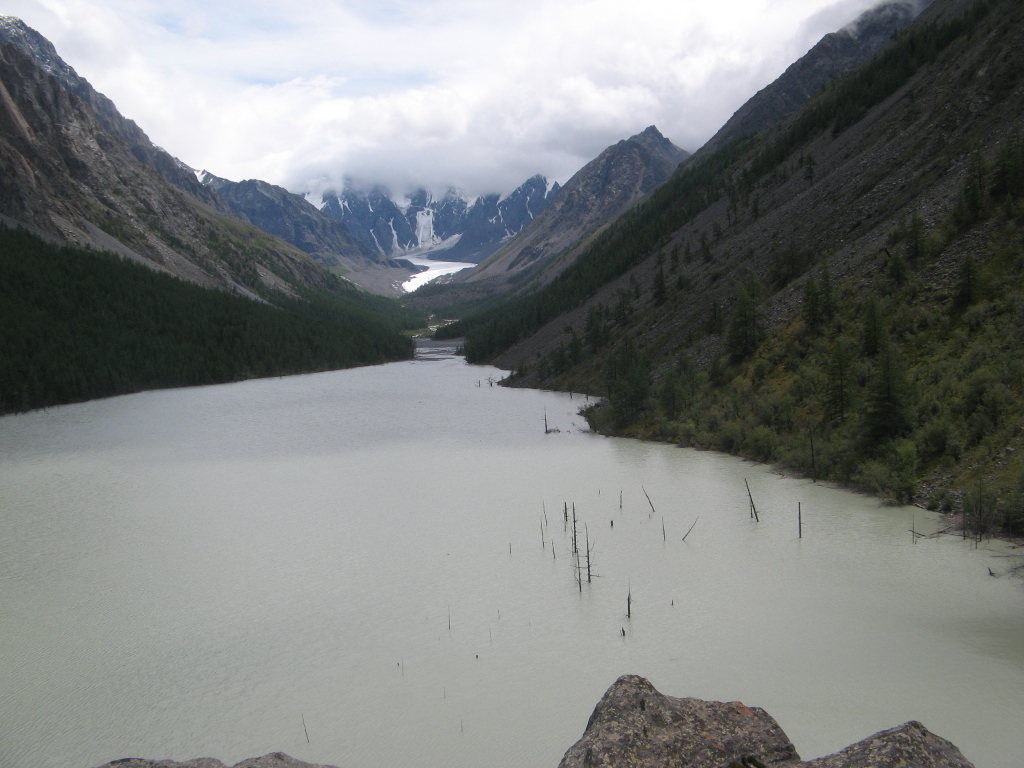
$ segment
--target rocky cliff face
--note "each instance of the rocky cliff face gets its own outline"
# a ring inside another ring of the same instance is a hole
[[[693,155],[694,162],[733,139],[745,134],[758,132],[777,124],[787,115],[799,109],[830,80],[867,62],[892,39],[893,34],[909,25],[932,0],[898,0],[879,4],[865,12],[849,25],[824,37],[802,57],[795,62],[778,78],[749,99],[712,138]]]
[[[43,71],[53,76],[65,90],[81,99],[89,108],[102,128],[108,133],[121,139],[137,159],[156,171],[163,179],[220,211],[227,212],[227,208],[217,196],[201,186],[190,169],[161,148],[155,145],[135,122],[122,116],[110,99],[98,92],[68,64],[63,61],[50,41],[15,17],[0,16],[0,41],[11,43],[37,64]]]
[[[538,215],[559,190],[557,183],[550,187],[544,176],[536,175],[504,198],[496,194],[481,196],[470,203],[453,189],[437,199],[424,190],[416,191],[400,206],[385,188],[376,188],[366,191],[353,188],[325,197],[323,213],[345,224],[356,237],[378,254],[388,258],[413,250],[444,260],[478,262],[515,235]]]

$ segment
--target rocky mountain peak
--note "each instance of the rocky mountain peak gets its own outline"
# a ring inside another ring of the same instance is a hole
[[[561,188],[556,183],[552,186],[542,174],[536,174],[506,196],[492,193],[469,200],[451,187],[439,198],[425,189],[415,190],[397,202],[386,188],[361,189],[355,185],[347,186],[342,192],[325,194],[323,213],[344,223],[356,237],[378,254],[388,257],[407,252],[436,255],[444,260],[479,262],[514,236],[535,218]]]
[[[649,194],[670,177],[680,162],[689,155],[686,151],[676,146],[653,125],[640,132],[609,147],[581,169],[562,187],[549,193],[550,204],[514,238],[475,269],[459,274],[454,280],[458,283],[484,282],[500,291],[511,286],[510,277],[526,270],[540,271],[556,259],[563,269],[579,254],[574,247],[586,241],[588,234],[593,233]]]
[[[12,16],[0,16],[0,40],[13,44],[35,61],[44,71],[58,78],[65,87],[73,89],[79,86],[81,79],[72,67],[63,61],[50,41],[26,24],[19,18]]]
[[[658,153],[666,157],[677,158],[682,151],[680,148],[675,145],[658,130],[656,126],[651,125],[639,133],[625,140],[625,142],[641,145],[650,151]]]

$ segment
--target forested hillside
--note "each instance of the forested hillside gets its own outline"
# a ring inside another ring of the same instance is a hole
[[[274,305],[199,286],[104,252],[52,245],[25,231],[0,227],[0,414],[150,389],[217,383],[255,377],[307,372],[383,362],[412,357],[412,343],[400,330],[421,325],[420,319],[401,313],[392,301],[368,295],[336,278],[332,290],[306,292],[301,298],[276,297]]]
[[[1024,140],[1020,131],[1024,106],[1024,9],[1014,0],[937,1],[869,64],[833,82],[796,114],[771,130],[738,139],[684,170],[602,235],[576,263],[545,288],[445,329],[449,335],[465,333],[469,359],[512,367],[516,383],[607,394],[607,404],[591,412],[592,423],[607,431],[657,437],[778,462],[817,477],[835,479],[901,499],[966,510],[975,531],[1001,526],[1024,531],[1021,497],[1024,352],[1018,331],[1024,321]]]

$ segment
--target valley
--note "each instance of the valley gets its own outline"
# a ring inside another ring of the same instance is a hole
[[[202,16],[159,15],[153,53],[180,38],[190,53],[238,58],[239,88],[254,105],[280,99],[255,122],[268,181],[191,165],[159,146],[22,19],[0,15],[0,542],[0,763],[7,768],[159,768],[165,758],[207,768],[265,753],[251,768],[338,765],[617,765],[623,758],[587,725],[593,703],[642,755],[682,754],[663,712],[694,706],[659,694],[707,699],[730,717],[770,710],[777,750],[747,752],[733,736],[705,736],[744,768],[769,765],[897,768],[899,749],[880,762],[825,757],[886,728],[904,746],[929,728],[942,755],[921,768],[1016,767],[1024,685],[1021,542],[1024,532],[1024,7],[1016,0],[899,0],[823,7],[805,25],[837,22],[697,143],[681,141],[705,105],[649,120],[660,30],[630,38],[641,11],[620,9],[623,44],[609,54],[604,37],[564,51],[550,37],[514,39],[515,20],[502,17],[492,48],[517,41],[497,72],[468,33],[479,20],[458,2],[430,21],[416,48],[450,42],[445,12],[455,10],[470,70],[388,69],[369,43],[350,72],[319,72],[307,8],[277,25],[310,38],[262,49],[259,67],[243,73],[242,50],[273,28],[254,5],[243,45]],[[321,56],[422,18],[399,2],[393,15],[332,4],[335,36]],[[285,131],[296,146],[273,146],[274,119],[313,92],[323,100]],[[550,48],[560,63],[519,92],[514,77],[545,61]],[[591,47],[606,51],[587,79],[569,67]],[[743,52],[730,50],[721,89],[741,81]],[[212,87],[181,59],[182,89]],[[460,111],[494,81],[485,115]],[[215,108],[183,117],[212,127]],[[301,121],[323,128],[310,145]],[[704,33],[683,31],[697,54]],[[90,60],[85,44],[61,53]]]

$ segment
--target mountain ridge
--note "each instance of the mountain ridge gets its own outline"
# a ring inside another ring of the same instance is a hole
[[[869,63],[834,81],[779,125],[729,142],[686,168],[606,230],[555,283],[466,319],[439,335],[465,333],[468,358],[514,370],[510,384],[602,394],[609,404],[591,413],[593,426],[611,433],[650,437],[742,454],[895,498],[962,513],[964,536],[1002,530],[1024,532],[1024,465],[1019,425],[1024,422],[1024,401],[1015,372],[1024,362],[1014,325],[1024,294],[1021,274],[1024,179],[1024,8],[1009,0],[937,0]]]
[[[386,258],[408,253],[452,261],[478,262],[516,234],[539,213],[559,191],[559,183],[549,184],[544,176],[536,174],[507,195],[488,194],[469,200],[452,188],[438,198],[422,188],[404,197],[404,205],[396,202],[387,188],[380,186],[366,188],[350,185],[341,192],[324,193],[321,212],[346,224],[354,236],[375,252]]]
[[[867,62],[891,41],[893,34],[907,27],[933,0],[896,0],[892,2],[882,2],[866,11],[841,29],[827,34],[769,85],[759,91],[740,107],[713,137],[692,155],[691,162],[698,160],[730,141],[748,133],[756,133],[773,126],[807,102],[828,82],[838,76]]]

